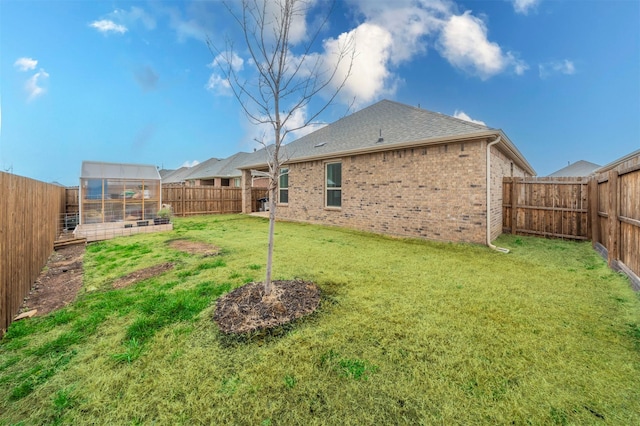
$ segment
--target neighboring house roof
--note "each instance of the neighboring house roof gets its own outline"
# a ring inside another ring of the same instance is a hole
[[[251,157],[251,153],[240,152],[226,159],[221,161],[222,167],[219,169],[217,177],[239,177],[243,174],[239,168],[245,163],[247,159]]]
[[[548,177],[584,177],[588,176],[601,166],[597,164],[582,160],[580,160],[563,168],[558,170],[555,172],[548,175]]]
[[[603,166],[596,170],[596,173],[602,173],[610,170],[627,161],[640,156],[640,149],[630,153]]]
[[[535,171],[504,133],[500,130],[437,113],[387,100],[382,100],[283,146],[282,158],[289,162],[307,161],[341,155],[351,155],[359,153],[397,149],[415,146],[486,137],[502,136],[502,140],[499,145],[506,150],[515,162],[530,174],[535,175]],[[241,168],[261,167],[267,163],[268,147],[251,154]]]
[[[214,170],[218,167],[218,163],[222,160],[214,157],[209,159],[190,168],[187,174],[184,175],[183,179],[185,180],[200,179],[205,178],[210,176],[209,171]]]
[[[159,173],[162,179],[163,178],[168,175],[176,171],[174,170],[176,169],[161,169],[160,168]]]
[[[238,167],[241,166],[250,155],[249,153],[243,152],[239,152],[225,159],[212,159],[208,160],[202,164],[201,168],[199,164],[186,178],[186,180],[201,179],[207,179],[219,177],[223,178],[238,177],[242,174]]]
[[[160,176],[155,165],[112,163],[92,161],[83,161],[82,163],[80,179],[128,179],[151,180],[160,180]]]
[[[176,183],[180,183],[184,182],[186,176],[190,173],[192,168],[184,166],[178,169],[169,174],[162,177],[162,183],[165,184]]]
[[[225,159],[211,158],[203,162],[191,167],[183,167],[168,174],[163,176],[162,182],[166,184],[173,183],[182,183],[189,180],[204,179],[209,179],[219,177],[223,178],[240,177],[242,174],[238,167],[242,165],[251,154],[244,152],[239,152]]]

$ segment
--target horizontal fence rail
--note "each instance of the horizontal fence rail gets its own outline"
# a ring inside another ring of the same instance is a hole
[[[591,240],[595,249],[607,259],[609,266],[628,275],[634,289],[640,292],[640,154],[633,155],[616,165],[587,178],[503,178],[503,231],[523,235],[531,235],[578,240]]]
[[[162,203],[171,205],[173,211],[176,216],[186,216],[208,214],[219,214],[238,213],[242,212],[242,188],[228,188],[197,186],[196,187],[176,186],[162,186]],[[260,199],[267,196],[267,189],[252,188],[252,211],[258,211],[260,208]]]
[[[587,179],[563,178],[503,178],[503,231],[518,234],[581,240],[589,239],[588,183]]]
[[[53,245],[57,235],[61,230],[59,218],[65,211],[65,187],[41,182],[27,178],[0,172],[0,241],[0,336],[6,331],[30,290],[53,250]]]
[[[592,180],[590,189],[591,199],[590,208],[593,233],[592,240],[595,249],[607,258],[608,262],[611,267],[624,273],[630,277],[633,286],[636,291],[640,291],[640,155],[625,161],[617,167],[599,174]]]

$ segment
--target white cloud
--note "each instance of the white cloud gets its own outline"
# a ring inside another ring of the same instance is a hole
[[[222,53],[216,56],[212,62],[208,66],[212,68],[217,68],[230,66],[233,70],[237,72],[242,70],[244,66],[244,60],[238,55],[234,52],[231,52],[231,57],[228,57],[226,54]]]
[[[232,52],[230,57],[224,54],[217,55],[211,63],[206,66],[217,69],[230,67],[234,72],[238,73],[244,69],[244,60],[234,52]],[[229,81],[219,73],[221,71],[216,71],[211,74],[205,87],[208,90],[213,92],[218,95],[229,96],[233,94]]]
[[[473,119],[463,111],[461,110],[455,110],[453,117],[470,122],[486,126],[486,123],[482,121]]]
[[[526,15],[533,9],[535,8],[540,1],[541,0],[513,0],[514,10],[518,13]]]
[[[351,65],[351,75],[339,95],[342,100],[350,103],[354,98],[356,107],[395,93],[402,81],[397,71],[399,67],[421,55],[426,55],[432,47],[455,68],[484,80],[505,72],[522,75],[530,68],[516,53],[504,49],[496,42],[488,39],[488,29],[485,22],[468,11],[461,14],[456,3],[450,0],[390,0],[386,1],[348,0],[347,4],[353,9],[353,16],[361,21],[356,27],[337,36],[325,38],[321,49],[306,57],[304,66],[299,70],[300,74],[309,73],[315,64],[321,64],[320,69],[326,75],[337,67],[337,72],[332,84],[334,89],[342,82]],[[305,40],[300,29],[306,27],[306,17],[301,12],[290,40],[292,45]],[[206,87],[220,93],[230,89],[220,76],[212,75]],[[352,65],[348,56],[338,63],[342,47],[352,42],[355,56]],[[292,64],[301,62],[302,57],[295,57],[295,49],[292,49]],[[276,2],[269,2],[270,7],[274,6]],[[248,72],[253,67],[245,67]]]
[[[398,0],[382,2],[366,0],[350,0],[366,18],[365,23],[374,24],[386,30],[391,35],[390,56],[391,63],[397,65],[427,51],[428,42],[424,37],[436,34],[441,29],[446,18],[451,14],[452,4],[445,0]]]
[[[199,164],[200,164],[200,162],[196,160],[190,161],[186,160],[180,167],[180,168],[185,167],[193,167]]]
[[[209,78],[205,86],[206,89],[218,95],[229,96],[233,94],[231,87],[228,80],[215,73],[212,73]]]
[[[170,28],[175,31],[178,41],[182,43],[190,39],[194,39],[200,41],[205,42],[209,33],[220,25],[217,21],[219,16],[214,15],[208,6],[209,2],[196,1],[187,3],[184,8],[174,7],[167,7],[157,6],[163,15],[168,15]]]
[[[481,19],[472,15],[470,11],[466,11],[464,14],[451,16],[447,22],[440,36],[440,50],[443,56],[454,66],[466,72],[477,76],[484,80],[504,71],[509,67],[513,67],[515,72],[521,74],[528,68],[523,61],[517,60],[511,52],[504,53],[497,43],[489,41],[487,37],[487,27]]]
[[[247,121],[244,140],[248,142],[245,149],[260,149],[266,146],[274,145],[275,140],[274,130],[270,123],[253,124]],[[314,122],[301,129],[290,131],[285,137],[283,142],[284,146],[288,143],[304,136],[327,125],[327,123],[321,122]],[[290,119],[285,124],[285,129],[295,129],[303,125],[308,118],[306,108],[301,108],[296,110]],[[287,157],[286,147],[283,153],[283,158]]]
[[[389,68],[389,63],[391,59],[392,35],[385,29],[374,24],[365,23],[350,32],[341,34],[337,39],[327,39],[324,44],[324,65],[327,70],[338,67],[338,71],[333,83],[340,84],[349,71],[349,67],[351,64],[351,76],[347,81],[340,94],[341,99],[356,99],[356,104],[362,104],[395,91],[394,77]],[[348,55],[338,63],[339,53],[346,43],[351,43],[356,52],[352,64]]]
[[[402,64],[413,60],[416,56],[427,54],[428,46],[436,46],[438,52],[454,67],[484,80],[507,71],[522,75],[529,67],[526,62],[518,58],[516,53],[505,51],[499,44],[488,39],[488,30],[485,22],[468,11],[459,15],[456,4],[448,0],[400,0],[388,1],[350,0],[349,2],[365,20],[357,28],[338,37],[325,40],[323,56],[327,66],[335,64],[336,47],[352,36],[355,46],[355,56],[352,69],[352,77],[347,82],[340,95],[344,99],[356,98],[356,105],[394,94],[401,80],[395,70]],[[336,83],[341,81],[340,75],[345,75],[349,61],[344,61],[340,66]]]
[[[26,81],[25,88],[28,94],[28,100],[30,101],[44,94],[46,90],[42,85],[48,80],[49,74],[43,69],[42,69]]]
[[[554,74],[573,75],[576,71],[574,63],[569,60],[565,59],[561,61],[553,61],[541,64],[539,64],[539,74],[540,78],[544,79]]]
[[[38,61],[31,58],[23,57],[21,57],[15,61],[14,66],[20,70],[21,71],[27,71],[35,69],[37,65]]]
[[[98,20],[91,23],[90,26],[96,29],[100,32],[104,34],[110,33],[110,32],[123,34],[129,30],[123,25],[117,24],[111,20],[103,19],[102,20]]]
[[[127,32],[131,27],[135,26],[139,21],[148,30],[153,30],[156,26],[156,19],[139,7],[133,6],[128,10],[122,9],[117,9],[112,12],[105,15],[103,19],[97,20],[90,23],[89,26],[104,34],[112,33],[123,34]]]
[[[285,142],[293,141],[306,135],[327,125],[326,123],[310,123],[305,127],[295,130],[291,131],[288,138]],[[295,129],[303,125],[308,118],[306,108],[297,109],[286,124],[286,129]]]
[[[131,26],[135,25],[137,22],[141,22],[146,29],[151,30],[155,29],[156,25],[156,20],[152,16],[148,14],[140,7],[132,6],[129,11],[121,9],[117,9],[108,16],[114,21],[122,23],[122,25],[126,25]]]
[[[315,5],[318,0],[307,0],[307,1],[295,3],[298,7],[293,11],[291,24],[289,30],[289,41],[292,45],[296,45],[307,39],[308,35],[307,14]],[[268,41],[272,42],[274,38],[273,36],[275,27],[279,25],[280,9],[280,1],[267,1],[265,14],[268,26],[270,23],[272,28],[268,28],[265,32]]]

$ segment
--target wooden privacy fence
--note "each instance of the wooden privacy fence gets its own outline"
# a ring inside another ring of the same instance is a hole
[[[606,257],[611,268],[624,272],[630,277],[635,290],[640,291],[640,155],[619,164],[617,167],[599,173],[591,182],[590,194],[591,202],[592,241],[595,249]]]
[[[204,214],[214,214],[237,213],[242,212],[242,194],[240,188],[205,187],[207,186],[193,187],[162,185],[162,203],[171,205],[176,216],[186,216]],[[77,187],[66,188],[66,213],[71,215],[79,212],[79,191]],[[260,207],[259,199],[267,197],[268,189],[252,188],[252,211],[258,211]]]
[[[607,169],[602,169],[597,175],[587,178],[503,178],[503,231],[514,234],[543,236],[579,240],[592,240],[593,246],[607,259],[609,266],[628,275],[635,290],[640,291],[640,153]]]
[[[0,172],[0,245],[0,336],[4,333],[14,317],[53,250],[53,245],[60,226],[59,216],[65,212],[65,188],[10,174]]]
[[[503,231],[518,234],[585,240],[590,238],[588,205],[588,180],[580,178],[503,178]]]
[[[205,214],[213,214],[238,213],[242,212],[242,192],[241,188],[229,188],[198,186],[194,187],[178,186],[162,186],[162,203],[171,205],[176,216],[185,216]],[[257,200],[262,197],[266,196],[267,191],[262,189],[252,189],[252,199],[253,211],[258,211]]]

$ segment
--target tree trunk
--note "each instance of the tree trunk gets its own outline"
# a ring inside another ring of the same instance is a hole
[[[269,224],[268,245],[268,249],[266,271],[266,276],[264,284],[264,295],[269,296],[272,291],[272,263],[273,259],[274,237],[274,232],[276,216],[276,188],[270,188],[269,193]]]

